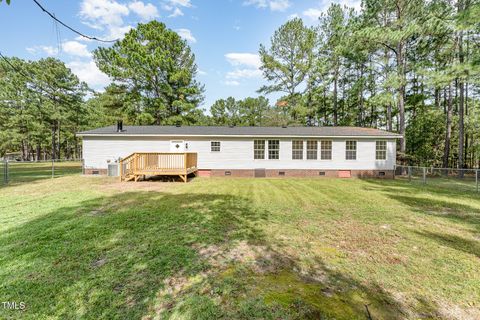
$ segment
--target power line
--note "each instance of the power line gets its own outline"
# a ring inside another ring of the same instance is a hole
[[[0,58],[1,58],[16,72],[22,76],[28,81],[34,84],[33,85],[33,86],[48,94],[47,98],[55,102],[59,102],[50,97],[50,95],[54,95],[57,94],[44,87],[35,82],[32,76],[26,74],[20,69],[11,63],[9,59],[3,55],[0,50]],[[71,106],[72,104],[68,100],[64,100],[63,103],[64,103]]]
[[[24,77],[28,79],[29,80],[31,80],[31,77],[27,75],[21,70],[19,69],[15,66],[0,52],[0,57],[15,71],[20,74]]]
[[[89,36],[82,33],[71,27],[62,21],[55,17],[55,15],[51,13],[42,6],[37,0],[33,0],[34,3],[44,12],[51,17],[51,18],[70,30],[75,33],[87,39],[107,43],[115,42],[119,39],[111,40],[103,40],[93,36]]]

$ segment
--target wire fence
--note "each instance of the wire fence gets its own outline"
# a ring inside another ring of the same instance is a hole
[[[418,183],[438,186],[443,187],[455,188],[459,190],[473,191],[480,192],[480,169],[467,169],[445,168],[421,167],[396,165],[395,172],[395,178],[407,180],[412,183]]]
[[[53,178],[69,175],[82,174],[83,172],[83,161],[78,159],[70,160],[65,160],[38,161],[0,161],[0,186],[3,185],[28,182],[44,179]]]

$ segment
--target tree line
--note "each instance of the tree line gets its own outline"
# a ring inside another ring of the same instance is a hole
[[[110,47],[100,47],[93,52],[96,65],[113,80],[101,93],[92,91],[83,83],[60,61],[52,58],[30,61],[13,58],[0,61],[0,155],[19,150],[23,159],[81,157],[81,147],[74,133],[82,130],[112,124],[120,118],[127,124],[149,125],[154,124],[269,126],[364,126],[384,129],[401,133],[404,137],[399,145],[399,160],[411,164],[451,167],[480,167],[480,103],[478,86],[480,62],[479,45],[480,26],[478,18],[480,11],[478,1],[468,0],[449,1],[445,0],[364,0],[360,11],[334,4],[312,25],[306,25],[301,18],[291,19],[274,31],[269,44],[260,44],[261,69],[265,83],[258,91],[259,96],[237,100],[231,97],[216,101],[207,111],[201,108],[204,97],[204,87],[196,80],[197,68],[194,55],[187,43],[162,23],[155,21],[139,25]],[[270,102],[264,95],[281,93],[281,99]]]

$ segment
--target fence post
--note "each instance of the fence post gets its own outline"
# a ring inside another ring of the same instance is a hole
[[[54,178],[55,172],[55,162],[52,156],[52,178]]]
[[[426,184],[426,167],[421,168],[423,169],[423,184]]]
[[[9,180],[8,174],[9,174],[8,164],[8,160],[6,159],[4,159],[4,183],[5,185],[8,184]]]
[[[476,171],[476,176],[475,174],[476,178],[476,191],[479,192],[479,177],[480,171],[478,168]]]
[[[411,181],[412,170],[411,166],[408,166],[408,179],[410,183]]]

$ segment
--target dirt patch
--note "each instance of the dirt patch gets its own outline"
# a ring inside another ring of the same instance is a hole
[[[91,263],[91,266],[94,268],[99,268],[106,264],[108,262],[107,258],[99,258],[101,259],[96,260]]]
[[[241,264],[251,268],[253,272],[260,274],[271,273],[290,265],[292,264],[289,260],[270,249],[265,246],[255,245],[248,244],[246,241],[241,241],[231,248],[226,248],[222,246],[213,245],[202,247],[195,246],[195,248],[200,256],[208,262],[214,269],[225,268],[233,264]]]
[[[458,320],[476,320],[480,319],[480,311],[476,308],[473,307],[469,308],[463,308],[457,305],[441,304],[439,307],[438,312],[441,318],[447,319]]]

